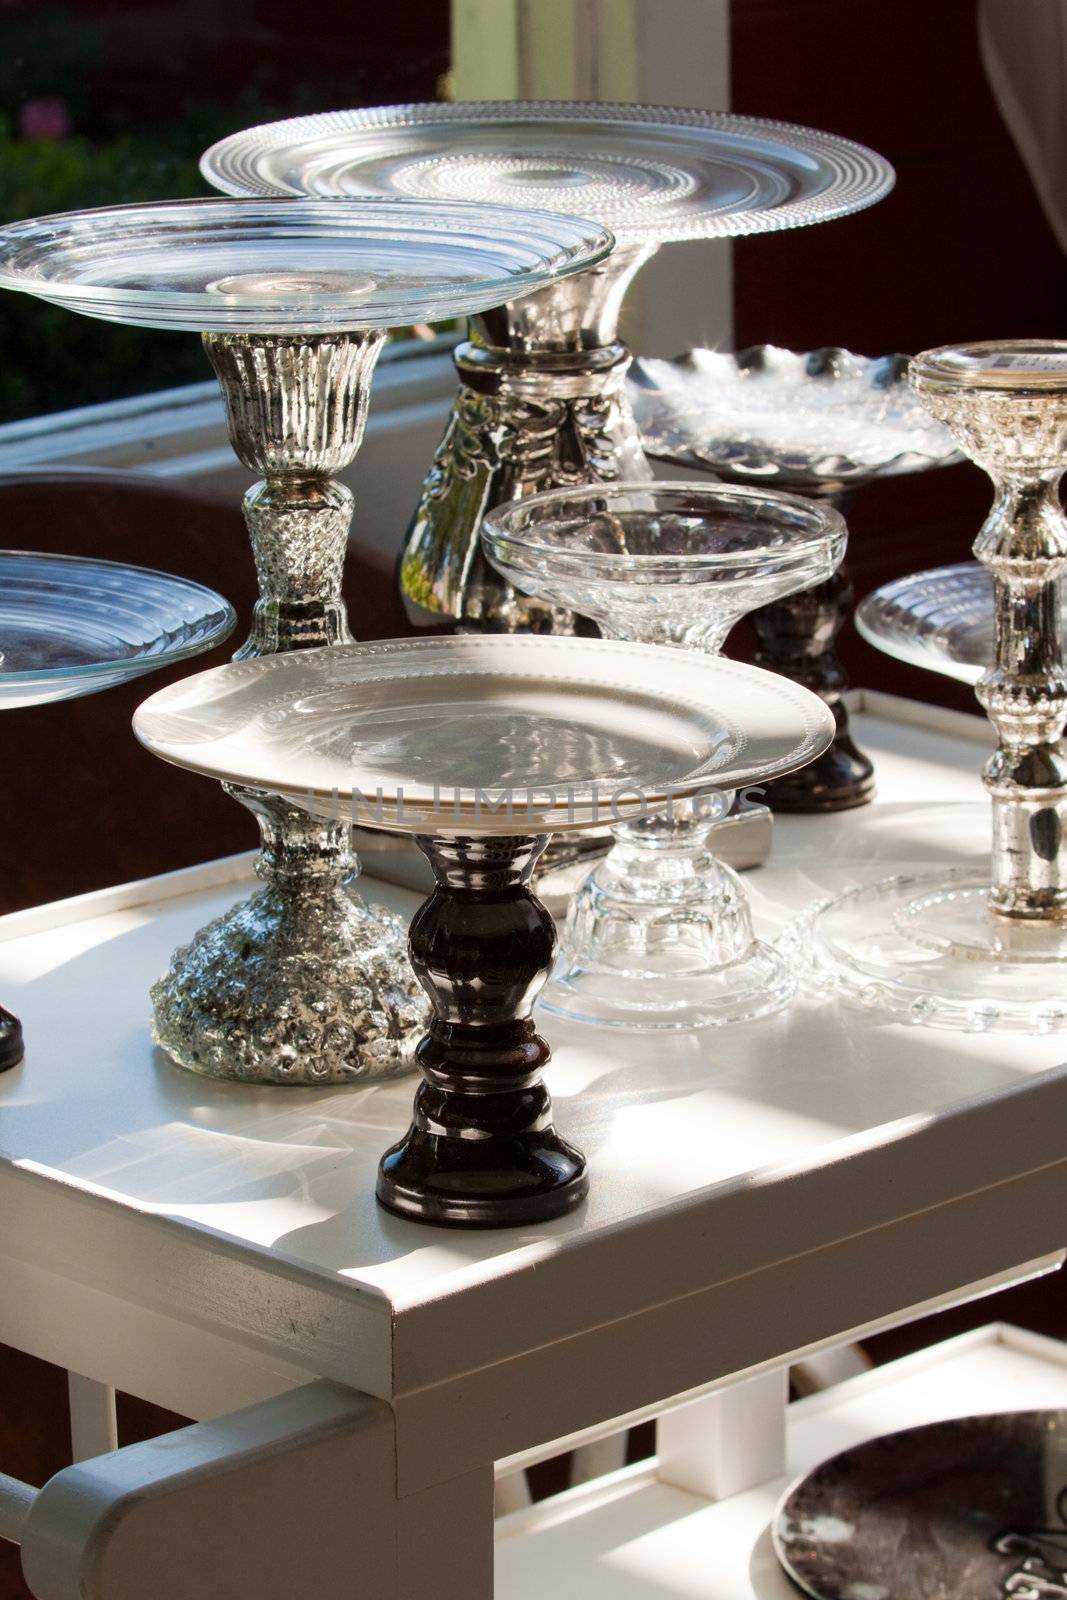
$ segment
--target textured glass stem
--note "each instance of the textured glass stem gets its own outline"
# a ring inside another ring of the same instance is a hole
[[[340,587],[354,501],[350,491],[332,476],[352,462],[363,439],[372,374],[386,334],[378,330],[329,336],[203,335],[203,343],[222,386],[232,447],[243,464],[265,476],[246,493],[243,504],[260,586],[251,635],[234,658],[246,659],[293,649],[318,647],[352,640]],[[260,826],[262,849],[256,872],[266,881],[310,874],[348,881],[359,872],[348,827],[317,821],[281,799],[233,786],[229,791],[252,809]]]
[[[993,879],[990,898],[993,909],[1009,917],[1067,917],[1067,853],[1062,846],[1067,813],[1067,764],[1061,742],[1067,713],[1067,688],[1061,650],[1059,574],[1067,568],[1067,528],[1058,499],[1059,471],[1020,480],[1017,476],[999,484],[994,506],[976,541],[975,554],[994,574],[995,660],[976,686],[976,694],[996,729],[1000,742],[983,775],[993,806]]]
[[[260,590],[250,638],[237,654],[239,659],[351,640],[341,593],[341,580],[353,504],[351,492],[332,475],[352,462],[363,438],[372,372],[385,337],[380,330],[331,336],[204,335],[204,345],[224,392],[231,443],[241,462],[264,477],[245,495],[243,507],[255,558]]]
[[[606,262],[475,318],[470,341],[459,346],[455,357],[461,387],[405,542],[400,571],[401,591],[413,620],[425,624],[452,621],[490,631],[575,631],[574,614],[517,593],[484,560],[477,540],[482,516],[496,506],[547,489],[588,482],[652,476],[623,386],[631,355],[616,336],[619,311],[628,286],[655,247],[630,245],[616,251]]]

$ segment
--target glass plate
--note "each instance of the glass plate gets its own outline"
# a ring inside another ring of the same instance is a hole
[[[975,561],[937,568],[895,580],[867,596],[856,609],[855,620],[858,631],[871,645],[904,662],[975,684],[994,658],[994,614],[992,577],[988,570]]]
[[[684,465],[698,465],[743,483],[770,483],[817,492],[874,478],[929,469],[960,459],[954,440],[945,428],[930,416],[907,382],[908,358],[898,354],[869,359],[835,347],[801,353],[763,344],[734,355],[698,347],[673,360],[641,358],[632,365],[626,388],[648,454]]]
[[[638,815],[650,799],[753,784],[811,761],[832,739],[833,719],[818,697],[782,678],[743,664],[660,647],[599,640],[502,635],[344,645],[237,663],[197,674],[150,697],[134,716],[135,733],[157,756],[211,776],[289,794],[311,810],[401,831],[501,834],[563,830]]]
[[[763,232],[814,223],[854,212],[886,196],[895,180],[891,165],[863,145],[803,127],[727,114],[668,108],[545,101],[420,104],[357,109],[301,117],[256,127],[227,137],[205,152],[200,167],[213,186],[233,195],[378,195],[487,201],[593,217],[627,239],[653,242]]]
[[[788,1490],[775,1515],[772,1532],[776,1554],[790,1577],[814,1600],[996,1600],[1064,1596],[1067,1577],[1067,1411],[1045,1410],[963,1418],[893,1433],[848,1449],[818,1466]]]
[[[218,594],[195,582],[150,569],[87,558],[0,550],[0,707],[10,709],[90,694],[213,648],[229,635],[236,621],[234,609]]]
[[[112,207],[32,219],[0,228],[0,287],[28,292],[73,310],[122,323],[199,332],[322,333],[445,319],[476,313],[596,263],[610,252],[614,239],[604,228],[577,218],[477,204],[366,199],[361,202],[227,200],[220,198]]]

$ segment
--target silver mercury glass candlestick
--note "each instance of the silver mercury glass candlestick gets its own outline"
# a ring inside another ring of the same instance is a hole
[[[594,217],[617,234],[619,245],[610,260],[579,276],[473,318],[470,340],[456,349],[460,391],[402,550],[399,587],[410,616],[417,625],[481,630],[573,632],[575,614],[518,592],[488,566],[478,544],[482,515],[530,493],[594,482],[652,477],[623,387],[630,356],[617,334],[624,295],[640,266],[665,242],[742,235],[809,224],[849,214],[882,198],[892,186],[893,170],[878,155],[850,141],[796,126],[725,114],[672,108],[559,102],[467,102],[366,108],[291,119],[234,134],[207,150],[200,165],[209,182],[231,194],[377,195],[470,198]]]
[[[942,348],[917,357],[911,379],[924,404],[956,437],[967,454],[994,479],[995,502],[974,544],[974,555],[993,573],[995,661],[979,680],[975,692],[997,732],[999,744],[982,777],[993,804],[991,911],[1004,917],[1063,922],[1067,919],[1067,853],[1062,844],[1067,815],[1067,758],[1061,742],[1067,717],[1067,681],[1063,660],[1059,577],[1067,570],[1067,524],[1059,500],[1059,485],[1067,463],[1067,343],[1017,342]]]
[[[0,231],[0,283],[108,320],[200,332],[223,389],[233,447],[244,464],[263,475],[243,501],[260,583],[252,633],[240,656],[283,655],[350,641],[340,587],[353,496],[333,475],[353,460],[362,438],[371,374],[388,326],[468,314],[596,263],[612,249],[611,234],[579,219],[444,201],[363,200],[340,203],[216,199],[109,208],[17,223]],[[209,1076],[273,1083],[331,1084],[409,1069],[427,1008],[404,951],[404,930],[391,913],[367,906],[351,887],[357,870],[347,821],[317,818],[265,789],[237,781],[226,787],[255,813],[262,835],[258,892],[203,929],[179,951],[153,991],[156,1039],[179,1064]]]
[[[1062,656],[1061,577],[1067,570],[1067,525],[1057,490],[1067,463],[1067,341],[1002,341],[936,349],[915,358],[910,377],[923,402],[994,481],[995,501],[974,545],[975,554],[993,578],[995,656],[975,687],[1000,741],[982,776],[992,802],[992,853],[990,866],[900,876],[848,892],[816,908],[800,931],[819,970],[867,1005],[889,1008],[916,1021],[954,1028],[1054,1031],[1067,1027],[1067,850],[1067,760],[1063,740],[1067,711],[1067,677]]]

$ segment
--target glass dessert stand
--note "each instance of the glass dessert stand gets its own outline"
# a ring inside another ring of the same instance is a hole
[[[490,514],[482,530],[487,555],[512,583],[595,620],[607,637],[670,645],[716,657],[732,625],[758,605],[825,578],[836,567],[845,546],[845,525],[834,508],[759,489],[685,483],[591,485],[535,496]],[[794,973],[774,949],[754,938],[747,892],[738,876],[714,856],[714,828],[730,811],[736,786],[724,784],[692,806],[679,802],[668,815],[617,822],[612,850],[592,871],[575,896],[543,1002],[547,1009],[576,1019],[632,1029],[697,1028],[747,1020],[777,1009],[792,997]],[[760,784],[816,758],[828,745],[834,728],[831,712],[811,692],[775,674],[748,677],[740,665],[723,660],[724,685],[732,681],[747,725],[778,729],[780,765],[763,767]]]
[[[954,438],[925,410],[907,382],[907,357],[896,355],[868,359],[834,347],[801,354],[765,344],[734,355],[698,348],[673,361],[643,360],[634,364],[627,386],[647,453],[684,468],[704,467],[725,481],[769,485],[829,501],[844,513],[855,491],[877,478],[927,470],[960,459]],[[851,738],[843,695],[848,682],[834,645],[852,603],[853,589],[844,565],[825,582],[753,613],[760,665],[785,674],[821,695],[834,712],[838,730],[832,747],[813,764],[768,787],[768,804],[780,811],[821,812],[844,809],[867,802],[875,790],[872,764]]]
[[[0,231],[0,283],[107,320],[200,332],[224,394],[232,445],[243,464],[263,477],[243,499],[260,585],[252,631],[239,659],[349,641],[341,578],[353,500],[334,474],[351,464],[361,443],[374,364],[389,326],[466,314],[596,263],[611,249],[611,236],[591,223],[533,212],[435,201],[233,201],[216,199],[112,208],[27,221]],[[408,1069],[426,1005],[407,963],[402,925],[387,912],[366,905],[351,887],[357,868],[346,823],[316,819],[258,786],[232,785],[229,791],[255,814],[262,836],[259,891],[180,949],[153,992],[156,1040],[182,1066],[213,1076],[272,1083],[331,1083]]]
[[[529,875],[551,832],[582,830],[606,816],[620,821],[711,790],[741,787],[808,755],[829,739],[829,716],[818,699],[755,668],[702,655],[605,640],[459,636],[354,645],[239,662],[188,678],[146,701],[134,716],[135,733],[163,759],[230,782],[282,792],[320,818],[372,816],[376,826],[413,835],[431,864],[437,885],[410,925],[411,962],[430,998],[433,1016],[416,1053],[424,1080],[416,1092],[414,1125],[381,1161],[377,1193],[384,1206],[419,1220],[468,1226],[524,1225],[570,1211],[586,1194],[585,1159],[556,1132],[542,1070],[550,1051],[531,1018],[532,1007],[551,965],[556,938],[550,915],[529,891]],[[813,731],[803,733],[809,701]]]
[[[520,596],[485,564],[477,543],[482,514],[529,493],[591,481],[651,477],[623,386],[630,355],[618,338],[619,311],[634,274],[664,242],[743,235],[810,224],[849,214],[882,198],[893,185],[892,169],[878,155],[855,143],[806,128],[719,113],[652,107],[558,102],[467,102],[368,108],[293,119],[236,133],[205,152],[201,169],[213,185],[232,194],[393,195],[473,198],[591,216],[612,229],[620,243],[610,259],[588,272],[478,315],[455,357],[461,383],[453,413],[406,539],[400,569],[401,591],[413,622],[498,631],[573,631],[574,617],[536,596]]]
[[[948,1028],[1056,1031],[1067,1028],[1067,858],[1062,845],[1067,812],[1067,767],[1062,744],[1067,694],[1061,648],[1060,577],[1067,569],[1067,527],[1058,498],[1059,481],[1067,462],[1067,343],[1014,341],[939,349],[915,358],[911,378],[924,402],[995,482],[996,499],[973,547],[993,586],[993,645],[990,663],[982,673],[966,668],[1000,741],[983,774],[992,805],[992,866],[903,875],[853,889],[816,907],[794,933],[799,956],[832,985],[866,1004],[914,1021]],[[912,587],[915,610],[903,626],[899,607],[891,627],[897,654],[904,630],[933,647],[943,671],[953,635],[953,584],[943,584],[944,617],[927,627],[928,598],[920,598],[929,574],[896,587]],[[867,618],[879,617],[875,642],[885,647],[887,610],[871,607]],[[978,584],[967,578],[972,629]]]
[[[233,609],[222,597],[199,584],[158,571],[98,559],[0,550],[0,710],[12,710],[92,694],[214,648],[228,636],[237,621]],[[0,1006],[0,1072],[17,1065],[24,1055],[23,1031],[17,1018]]]

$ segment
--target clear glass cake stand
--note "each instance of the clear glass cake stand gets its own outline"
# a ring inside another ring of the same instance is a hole
[[[497,510],[486,519],[482,536],[488,557],[513,585],[595,620],[608,638],[666,644],[716,656],[733,624],[757,606],[826,578],[839,561],[845,547],[845,525],[834,508],[773,492],[717,485],[638,482],[553,491]],[[551,1011],[594,1023],[632,1029],[689,1029],[745,1021],[775,1010],[792,998],[796,980],[782,956],[754,936],[745,885],[714,853],[714,827],[729,812],[734,794],[725,787],[694,806],[682,801],[666,815],[618,823],[611,852],[593,870],[576,894],[542,1003]],[[777,675],[765,675],[767,688],[793,738],[778,771],[764,771],[761,783],[814,759],[830,742],[834,722],[828,709],[808,691]]]
[[[793,936],[798,955],[830,983],[866,1004],[914,1021],[953,1029],[1055,1031],[1067,1028],[1067,857],[1062,844],[1067,812],[1067,759],[1063,746],[1067,690],[1062,654],[1061,577],[1067,569],[1067,527],[1057,489],[1067,462],[1067,341],[1008,341],[937,349],[915,358],[911,379],[928,409],[953,432],[963,450],[993,478],[996,498],[973,547],[992,584],[993,641],[989,664],[979,673],[966,668],[1000,741],[983,774],[992,805],[991,865],[903,875],[853,889],[814,908]],[[959,584],[943,580],[940,606],[929,607],[928,574],[896,586],[911,591],[911,604],[870,607],[876,643],[901,655],[907,633],[917,654],[931,647],[943,670],[956,624],[951,617]],[[973,625],[977,582],[967,576],[968,610]]]
[[[199,332],[223,390],[232,444],[242,463],[263,477],[243,498],[260,587],[251,636],[237,655],[246,658],[342,643],[351,639],[340,589],[353,497],[334,475],[351,463],[361,444],[373,368],[389,326],[465,315],[597,264],[611,249],[610,233],[574,218],[445,201],[274,201],[213,199],[110,208],[26,221],[0,230],[0,283],[110,321]],[[358,870],[346,824],[313,819],[295,805],[254,785],[231,785],[229,791],[255,814],[262,836],[259,891],[180,948],[152,992],[156,1039],[177,1063],[206,1075],[269,1083],[327,1084],[408,1070],[426,1005],[406,959],[404,929],[389,912],[366,905],[351,886]]]
[[[416,1091],[412,1126],[381,1159],[376,1194],[384,1206],[414,1220],[470,1227],[527,1226],[570,1211],[583,1200],[589,1186],[584,1156],[557,1131],[542,1070],[551,1053],[531,1014],[552,962],[556,934],[549,911],[530,893],[530,875],[551,831],[578,832],[609,816],[623,822],[716,789],[745,786],[818,749],[829,737],[829,717],[819,700],[757,668],[701,654],[613,640],[492,636],[396,640],[242,661],[185,679],[145,702],[134,717],[137,736],[161,758],[226,781],[278,791],[321,818],[373,819],[376,826],[414,837],[434,870],[435,887],[409,927],[412,964],[430,999],[431,1016],[416,1056],[424,1080]]]
[[[674,360],[640,360],[632,367],[627,386],[647,453],[683,468],[710,468],[721,480],[775,487],[828,500],[845,514],[855,492],[875,479],[928,470],[960,459],[952,435],[926,411],[907,381],[908,358],[900,355],[867,358],[836,347],[800,353],[762,344],[735,355],[697,348]],[[838,725],[834,743],[820,759],[768,788],[768,802],[776,811],[821,812],[847,809],[871,800],[874,790],[873,764],[852,740],[844,697],[848,682],[834,644],[854,600],[852,585],[844,564],[825,583],[756,611],[751,618],[758,642],[756,661],[817,691],[832,709]]]
[[[219,594],[192,581],[155,570],[88,558],[8,550],[0,551],[0,710],[15,710],[95,693],[208,651],[224,641],[237,623],[233,608]],[[0,1072],[17,1065],[24,1055],[23,1031],[17,1017],[0,1006]]]
[[[634,274],[664,242],[744,235],[811,224],[849,214],[884,197],[894,182],[890,165],[863,146],[807,128],[719,113],[660,107],[554,102],[466,102],[364,108],[293,119],[239,132],[206,151],[201,168],[212,185],[232,194],[391,195],[470,198],[594,217],[617,235],[620,244],[608,262],[515,304],[510,300],[474,318],[470,339],[455,352],[460,385],[452,416],[404,544],[399,583],[409,614],[417,624],[503,631],[573,632],[574,615],[506,586],[481,558],[477,535],[482,514],[524,495],[591,481],[652,477],[623,386],[630,355],[618,338],[619,311]]]

